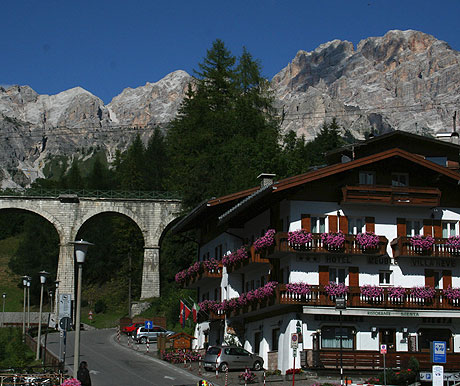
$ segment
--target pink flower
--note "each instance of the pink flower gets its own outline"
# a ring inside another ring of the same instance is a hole
[[[270,246],[274,244],[274,236],[276,232],[274,229],[269,229],[264,236],[261,237],[255,240],[253,244],[256,252],[262,249]]]
[[[365,285],[361,287],[360,286],[360,290],[363,295],[372,298],[377,298],[383,295],[384,291],[385,290],[381,287],[370,285]]]
[[[293,245],[298,246],[296,245],[304,246],[312,241],[312,234],[302,229],[294,231],[288,233],[288,244]]]
[[[326,288],[324,288],[326,292],[329,296],[341,297],[348,293],[349,289],[344,283],[342,283],[328,282],[330,283],[324,287]]]
[[[429,299],[433,299],[437,291],[433,288],[428,286],[420,286],[418,287],[413,287],[411,290],[411,294],[415,296],[417,298],[428,300]]]
[[[387,289],[388,297],[393,300],[399,300],[403,298],[406,292],[406,289],[402,287],[398,286],[396,287],[391,287]]]
[[[345,235],[340,231],[337,233],[332,232],[328,233],[324,233],[321,235],[321,239],[324,245],[328,247],[337,248],[341,248],[344,246],[345,240]]]
[[[286,284],[286,288],[287,292],[294,293],[300,295],[306,295],[310,293],[311,292],[311,288],[308,284],[300,282],[301,283],[292,283]]]
[[[443,294],[449,299],[452,300],[456,300],[460,299],[460,289],[458,288],[452,288],[452,286],[450,285],[446,288],[448,289],[443,290]]]
[[[415,247],[426,251],[431,249],[435,241],[433,237],[428,235],[426,236],[417,235],[410,238],[410,244]]]
[[[356,240],[361,247],[364,248],[374,248],[378,246],[380,241],[379,236],[376,235],[372,232],[366,232],[362,233],[358,233],[356,236]]]

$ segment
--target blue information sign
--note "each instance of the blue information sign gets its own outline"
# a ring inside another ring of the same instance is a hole
[[[148,329],[152,329],[153,327],[153,322],[151,321],[145,321],[145,328]]]
[[[435,363],[446,363],[446,342],[444,341],[433,341],[432,344],[432,362]]]

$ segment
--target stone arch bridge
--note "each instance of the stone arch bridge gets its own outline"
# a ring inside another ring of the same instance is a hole
[[[31,190],[18,191],[10,190],[0,192],[0,209],[19,209],[35,213],[45,218],[55,227],[60,239],[57,278],[60,282],[60,292],[74,295],[74,247],[70,242],[75,241],[79,231],[86,222],[95,216],[105,213],[117,213],[127,217],[137,224],[144,238],[144,255],[142,279],[141,299],[160,296],[159,259],[159,246],[162,233],[171,222],[179,216],[181,200],[171,194],[160,195],[154,192],[133,192],[71,191]]]

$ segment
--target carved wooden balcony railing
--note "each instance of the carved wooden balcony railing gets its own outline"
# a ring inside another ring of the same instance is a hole
[[[460,257],[460,250],[452,247],[446,244],[448,239],[446,238],[434,238],[434,243],[431,249],[424,250],[419,247],[412,246],[410,241],[412,237],[398,237],[391,242],[391,246],[393,250],[393,257],[434,257],[445,258]]]
[[[202,285],[208,282],[217,281],[222,280],[222,263],[219,263],[216,269],[209,269],[202,263],[202,269],[197,274],[187,278],[183,284],[183,288],[195,288],[199,285]]]
[[[198,321],[199,323],[207,321],[225,320],[225,314],[223,311],[213,312],[215,311],[210,311],[202,312],[204,311],[199,311],[198,316]]]
[[[377,247],[373,248],[362,248],[357,241],[355,235],[349,234],[345,234],[345,242],[342,248],[333,248],[329,247],[323,243],[320,233],[313,233],[312,236],[313,237],[312,241],[305,246],[301,246],[291,245],[288,241],[288,232],[279,232],[275,234],[275,241],[274,245],[261,251],[261,255],[265,257],[280,257],[285,253],[299,252],[304,253],[338,254],[336,253],[351,255],[385,255],[388,242],[387,238],[383,236],[379,236],[379,243]]]
[[[253,245],[251,246],[248,254],[248,259],[244,259],[234,264],[227,266],[227,273],[241,273],[248,270],[257,267],[255,266],[267,265],[270,263],[268,259],[264,254],[264,252],[256,252]]]
[[[438,188],[416,187],[400,187],[390,186],[368,185],[359,185],[355,186],[346,186],[342,187],[343,198],[342,203],[369,203],[393,205],[427,206],[431,207],[440,205],[441,192]]]

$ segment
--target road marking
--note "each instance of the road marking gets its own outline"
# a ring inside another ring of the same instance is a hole
[[[164,376],[164,378],[172,380],[175,380],[175,378],[170,376]]]
[[[100,371],[94,370],[90,370],[89,373],[92,374],[97,375],[101,372]]]

